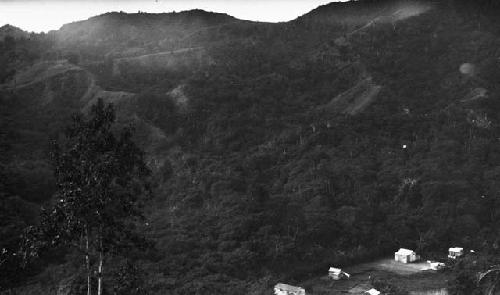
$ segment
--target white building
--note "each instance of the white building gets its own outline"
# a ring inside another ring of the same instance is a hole
[[[395,261],[401,262],[404,263],[410,263],[415,261],[419,259],[418,255],[412,250],[401,248],[396,252],[395,253]]]
[[[455,259],[458,257],[462,256],[464,253],[464,249],[460,247],[451,247],[453,248],[449,248],[448,258]]]
[[[428,261],[429,265],[429,269],[434,270],[439,270],[445,267],[445,264],[440,262],[436,262]]]
[[[301,288],[302,287],[297,287],[286,284],[280,283],[279,283],[275,285],[274,290],[274,294],[277,295],[305,295],[305,289]]]
[[[345,278],[349,278],[350,276],[351,275],[347,273],[342,271],[341,269],[333,267],[330,267],[329,270],[328,277],[329,277],[334,280],[339,280]]]
[[[367,291],[366,290],[366,294],[373,295],[380,295],[381,293],[381,292],[375,289],[371,289]]]
[[[329,268],[328,276],[334,280],[338,280],[341,279],[342,270],[338,268],[332,267]]]

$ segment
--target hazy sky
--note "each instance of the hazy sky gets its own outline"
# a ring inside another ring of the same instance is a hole
[[[166,12],[187,10],[197,8],[217,12],[223,12],[241,19],[271,22],[278,22],[291,20],[321,5],[336,0],[214,0],[0,0],[0,26],[8,23],[28,31],[38,32],[58,29],[62,24],[84,19],[107,12],[114,11],[137,12],[138,10],[146,12]]]

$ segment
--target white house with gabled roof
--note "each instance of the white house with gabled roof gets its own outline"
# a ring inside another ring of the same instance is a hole
[[[405,263],[410,263],[415,261],[419,259],[419,258],[415,251],[403,248],[401,248],[396,252],[395,253],[395,261]]]
[[[464,249],[460,247],[451,247],[453,248],[449,248],[448,257],[448,258],[452,259],[455,259],[459,257],[464,255]]]
[[[339,280],[345,278],[349,278],[350,276],[351,275],[341,270],[340,268],[331,267],[329,268],[328,277],[334,280]]]

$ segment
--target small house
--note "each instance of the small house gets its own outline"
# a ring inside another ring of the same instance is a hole
[[[429,265],[429,269],[434,270],[439,270],[444,268],[445,266],[445,264],[440,262],[436,262],[428,261]]]
[[[371,295],[380,295],[381,293],[381,292],[375,289],[371,289],[367,291],[364,293]]]
[[[328,277],[334,280],[338,280],[351,277],[349,276],[351,275],[347,273],[342,271],[341,269],[333,267],[330,267],[329,270]]]
[[[305,289],[287,284],[279,283],[275,285],[274,290],[274,294],[277,295],[305,295]]]
[[[463,255],[464,253],[464,249],[460,247],[452,247],[454,248],[449,248],[448,257],[448,258],[453,259],[455,259]]]
[[[395,261],[405,263],[410,263],[415,261],[419,259],[418,255],[412,250],[401,248],[396,252],[395,253]]]
[[[330,267],[329,270],[328,276],[334,280],[338,280],[341,279],[341,275],[342,273],[341,269],[332,267]]]

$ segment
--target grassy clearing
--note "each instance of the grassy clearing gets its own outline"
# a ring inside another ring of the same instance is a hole
[[[382,281],[397,288],[408,292],[414,292],[436,290],[442,289],[446,287],[449,274],[445,272],[428,270],[428,264],[424,262],[405,264],[396,262],[389,258],[347,267],[343,270],[352,275],[349,280],[335,281],[330,280],[326,276],[312,279],[304,282],[300,285],[306,287],[309,294],[320,295],[361,294],[365,291],[373,287],[372,280]]]

